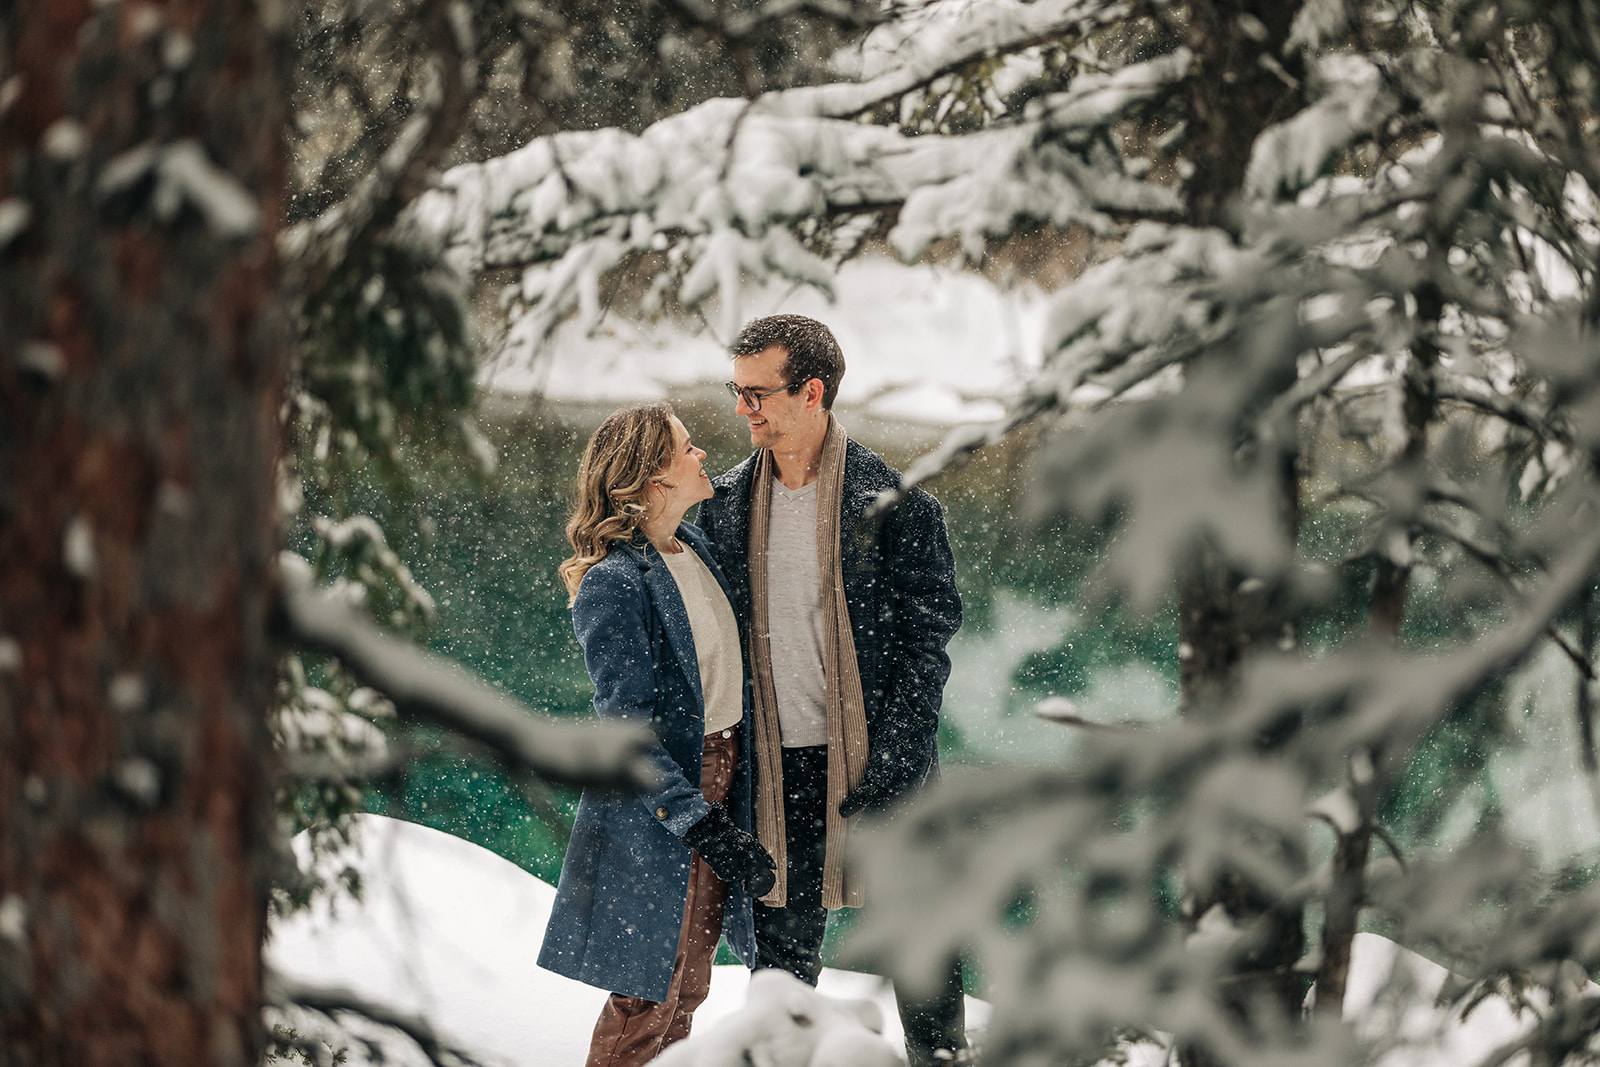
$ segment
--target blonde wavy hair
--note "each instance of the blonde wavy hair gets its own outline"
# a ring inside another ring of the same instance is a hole
[[[576,482],[574,507],[564,529],[574,554],[559,565],[558,572],[573,602],[586,572],[605,557],[614,542],[635,539],[648,510],[647,495],[651,478],[667,468],[673,457],[672,407],[664,401],[632,405],[610,414],[595,431],[586,445]]]

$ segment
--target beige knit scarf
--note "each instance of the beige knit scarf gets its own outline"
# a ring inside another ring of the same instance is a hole
[[[847,436],[830,412],[822,453],[817,501],[816,549],[823,586],[824,637],[822,666],[827,683],[827,778],[826,846],[822,896],[824,908],[859,907],[863,901],[860,884],[844,867],[846,821],[838,813],[838,804],[862,779],[869,747],[864,702],[843,581],[839,529]],[[786,857],[780,734],[769,641],[767,555],[774,464],[770,450],[761,451],[753,480],[749,532],[749,572],[752,610],[751,647],[755,702],[755,749],[758,789],[755,806],[758,837],[777,862],[777,885],[761,902],[780,907],[786,902]]]

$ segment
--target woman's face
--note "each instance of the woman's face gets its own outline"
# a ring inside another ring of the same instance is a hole
[[[713,496],[713,488],[702,465],[707,453],[693,445],[686,429],[677,417],[673,416],[671,420],[674,448],[672,459],[653,479],[653,485],[659,486],[660,499],[669,511],[676,510],[680,515],[696,502]]]

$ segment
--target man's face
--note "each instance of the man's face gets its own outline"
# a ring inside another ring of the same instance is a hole
[[[752,445],[761,448],[780,448],[786,437],[795,434],[807,412],[804,391],[792,393],[782,388],[790,384],[785,375],[786,349],[774,345],[754,355],[737,357],[734,361],[733,380],[736,385],[755,393],[780,390],[760,399],[759,410],[753,410],[742,397],[736,400],[735,412],[749,423]]]

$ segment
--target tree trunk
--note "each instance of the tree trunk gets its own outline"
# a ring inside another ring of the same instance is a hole
[[[1238,232],[1233,208],[1242,189],[1251,147],[1262,130],[1303,107],[1296,61],[1284,57],[1283,46],[1299,4],[1268,0],[1198,0],[1184,7],[1181,30],[1197,64],[1189,82],[1187,155],[1196,168],[1185,188],[1188,222]],[[1243,662],[1256,649],[1272,649],[1294,631],[1282,584],[1276,578],[1239,573],[1206,545],[1200,545],[1183,570],[1179,592],[1180,664],[1185,715],[1225,714]],[[1300,909],[1282,907],[1241,872],[1224,872],[1208,884],[1187,884],[1186,914],[1192,924],[1214,907],[1221,907],[1235,927],[1254,933],[1232,963],[1233,971],[1219,996],[1223,1006],[1243,1024],[1262,1005],[1271,1005],[1283,1020],[1297,1018],[1305,983],[1290,967],[1304,954]],[[1275,454],[1256,454],[1251,461],[1274,465],[1270,473],[1280,487],[1284,536],[1292,543],[1298,523],[1298,470],[1292,441]],[[1202,355],[1191,374],[1222,373],[1236,354],[1226,345]],[[1212,1049],[1186,1048],[1184,1063],[1204,1067],[1216,1062]],[[1293,354],[1287,352],[1281,374],[1294,375]],[[1261,746],[1270,748],[1277,739],[1263,736]]]
[[[277,265],[273,246],[283,184],[286,6],[267,0],[187,0],[153,6],[81,0],[23,0],[0,15],[0,583],[0,1064],[13,1065],[253,1064],[260,1056],[261,961],[270,819],[266,720],[278,652],[268,630],[276,541],[273,498],[284,353],[276,322]]]
[[[1382,765],[1382,751],[1375,749],[1354,754],[1348,788],[1357,808],[1357,824],[1351,832],[1339,831],[1331,864],[1332,882],[1325,909],[1317,983],[1317,1012],[1339,1019],[1348,985],[1353,941],[1367,894],[1366,871],[1376,824],[1377,795],[1376,768]],[[1442,354],[1419,330],[1402,381],[1401,413],[1406,437],[1393,466],[1398,477],[1421,484],[1425,471],[1428,431],[1437,414],[1438,402],[1435,374]],[[1392,530],[1393,543],[1380,546],[1368,615],[1373,632],[1391,642],[1399,643],[1412,574],[1410,558],[1413,539],[1410,527]],[[1445,306],[1442,296],[1435,285],[1427,284],[1416,289],[1419,322],[1436,326]]]

